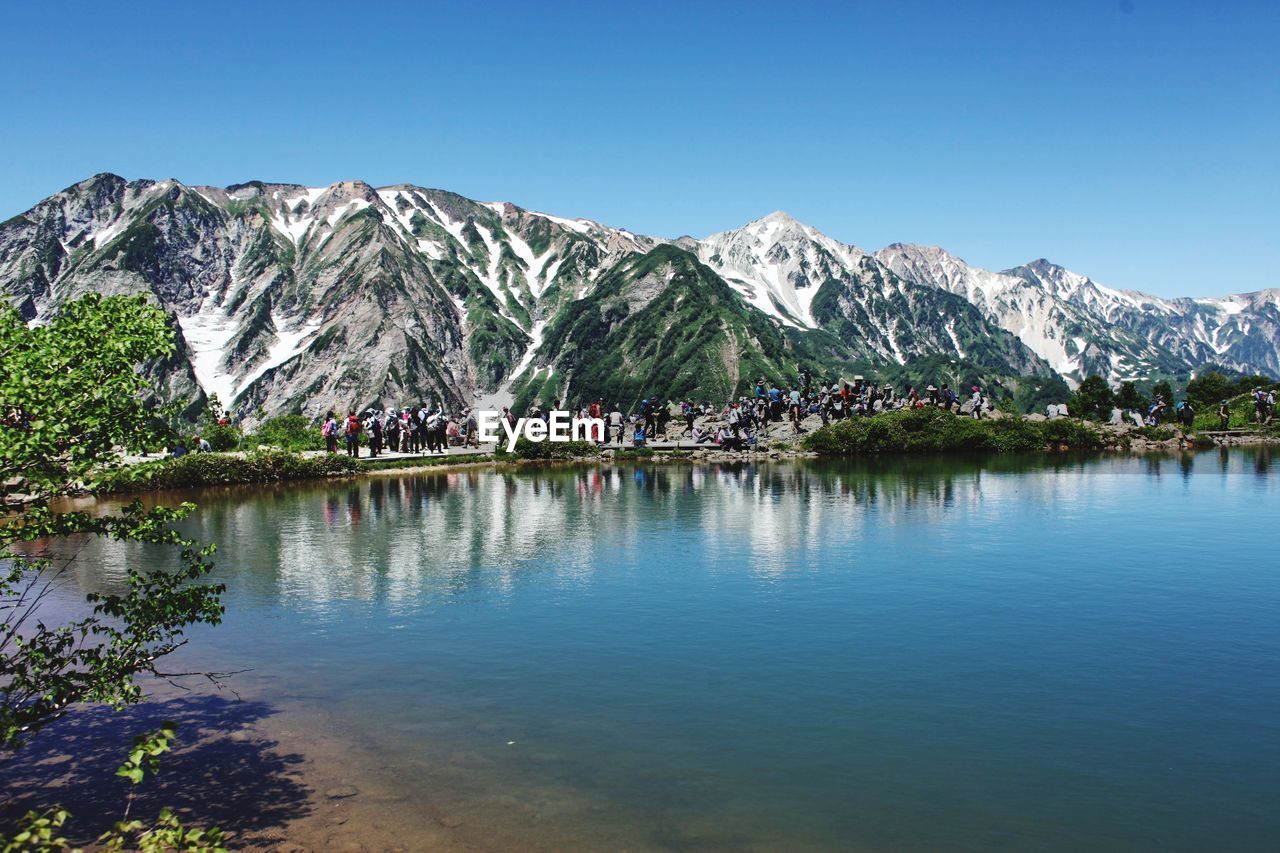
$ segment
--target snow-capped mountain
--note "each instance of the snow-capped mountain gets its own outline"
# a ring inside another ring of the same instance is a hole
[[[958,294],[979,308],[987,317],[1014,334],[1063,375],[1075,381],[1093,373],[1115,381],[1140,379],[1159,374],[1178,375],[1210,363],[1241,371],[1280,374],[1280,291],[1270,290],[1217,298],[1167,299],[1108,287],[1042,259],[1000,273],[973,267],[940,248],[895,243],[877,252],[876,257],[903,278]]]
[[[776,212],[736,230],[714,234],[697,244],[698,257],[713,269],[751,305],[785,326],[801,330],[824,330],[838,336],[857,360],[903,364],[934,354],[972,360],[979,350],[1018,375],[1047,375],[1048,369],[1018,340],[1006,335],[965,301],[949,298],[932,284],[921,284],[899,275],[864,250],[837,241],[781,212]]]
[[[1049,291],[1061,299],[1084,308],[1090,314],[1149,343],[1157,352],[1170,354],[1180,365],[1198,366],[1211,362],[1241,371],[1280,374],[1280,290],[1272,289],[1217,298],[1186,298],[1164,299],[1133,291],[1115,290],[1043,259],[1007,271]]]
[[[558,306],[581,296],[603,269],[659,242],[592,222],[532,213],[506,204],[480,204],[448,192],[400,186],[375,189],[358,180],[317,188],[255,182],[225,188],[187,187],[175,181],[127,181],[102,174],[58,193],[0,227],[0,284],[27,318],[38,321],[65,301],[91,289],[105,293],[150,292],[174,316],[187,369],[171,383],[176,392],[216,394],[242,414],[358,404],[366,393],[388,403],[429,397],[460,405],[478,392],[501,388],[535,351],[542,324]]]
[[[752,306],[790,326],[807,329],[817,328],[811,308],[818,290],[827,280],[845,277],[858,268],[866,253],[854,247],[844,245],[778,211],[735,230],[713,234],[697,244],[698,258],[710,266]]]
[[[605,392],[725,396],[753,381],[752,372],[777,373],[807,365],[820,377],[864,369],[912,379],[942,366],[987,380],[1102,374],[1113,379],[1183,373],[1207,363],[1280,374],[1280,290],[1209,299],[1162,299],[1108,288],[1042,260],[1000,273],[973,267],[939,249],[897,244],[869,254],[778,213],[702,240],[654,238],[590,221],[534,212],[503,202],[476,202],[446,191],[403,185],[376,188],[356,180],[316,188],[258,182],[215,188],[102,174],[65,189],[0,225],[0,287],[27,320],[38,322],[83,292],[149,293],[172,315],[180,351],[172,363],[155,369],[168,397],[194,401],[213,393],[243,416],[437,399],[456,406],[481,398],[547,402]]]

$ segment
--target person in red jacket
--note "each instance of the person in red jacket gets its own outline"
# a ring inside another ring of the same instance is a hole
[[[360,420],[354,411],[349,411],[346,421],[345,430],[347,449],[348,455],[354,458],[358,458],[359,454],[359,441],[362,425]]]
[[[587,411],[588,418],[603,420],[604,416],[602,400],[598,400],[589,404]],[[599,429],[594,429],[588,439],[601,443],[606,442],[606,436],[602,434]]]

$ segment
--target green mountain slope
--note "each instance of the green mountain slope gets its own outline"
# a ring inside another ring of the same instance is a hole
[[[759,376],[778,377],[796,374],[794,347],[771,320],[747,306],[722,279],[690,253],[672,245],[664,245],[645,253],[631,256],[602,276],[589,296],[565,305],[545,329],[539,352],[549,355],[535,360],[516,385],[515,405],[517,412],[534,403],[546,406],[563,402],[572,407],[597,398],[629,407],[640,397],[656,395],[665,400],[692,397],[717,401],[745,392]]]

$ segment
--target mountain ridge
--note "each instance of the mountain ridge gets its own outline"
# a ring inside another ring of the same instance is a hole
[[[1041,258],[999,273],[972,266],[941,248],[897,242],[873,252],[840,242],[780,210],[704,239],[651,237],[590,220],[564,217],[405,183],[376,187],[358,179],[318,187],[253,180],[221,188],[99,174],[61,190],[0,225],[0,288],[28,320],[37,322],[81,292],[149,292],[175,318],[183,359],[164,379],[171,396],[215,394],[242,415],[391,402],[429,396],[447,405],[530,394],[530,370],[541,373],[537,394],[557,398],[582,390],[565,370],[568,347],[584,347],[583,329],[620,341],[626,358],[692,392],[646,345],[644,335],[680,334],[639,309],[617,313],[634,289],[652,286],[625,274],[649,253],[662,250],[644,269],[676,268],[685,291],[669,295],[670,310],[697,303],[719,318],[704,342],[725,363],[781,367],[780,352],[829,375],[859,368],[909,373],[916,363],[955,363],[988,382],[1060,375],[1073,382],[1095,372],[1113,381],[1186,373],[1210,363],[1280,376],[1280,289],[1173,300],[1109,287]],[[711,369],[709,360],[671,342],[667,349],[699,364],[731,393],[750,379]],[[722,283],[741,303],[703,299],[687,287],[714,292]],[[742,332],[760,328],[746,310],[761,314],[781,335]],[[631,389],[644,379],[618,367],[619,383]],[[603,281],[615,290],[609,304],[592,296]],[[600,393],[609,378],[595,371],[589,385]],[[587,321],[588,309],[609,322]],[[703,327],[686,312],[683,323]]]

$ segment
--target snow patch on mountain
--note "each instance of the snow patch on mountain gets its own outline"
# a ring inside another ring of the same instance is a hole
[[[231,405],[237,385],[237,377],[226,370],[224,362],[227,349],[237,330],[237,322],[235,318],[227,314],[211,293],[204,301],[196,314],[186,317],[178,316],[178,322],[190,353],[190,363],[197,380],[207,395],[216,394],[223,405]]]
[[[589,234],[594,226],[598,228],[602,227],[588,220],[578,219],[568,219],[539,212],[535,212],[535,215],[539,216],[565,228],[580,234]]]
[[[529,366],[543,342],[543,333],[548,320],[543,319],[535,322],[530,332],[531,341],[521,360],[511,374],[507,384],[508,388],[520,377]]]
[[[550,279],[543,277],[544,269],[549,259],[555,252],[554,247],[549,248],[539,257],[535,256],[530,246],[517,234],[507,230],[506,235],[514,253],[526,265],[525,275],[530,291],[535,298],[541,295]]]
[[[268,348],[267,356],[261,364],[241,381],[235,392],[235,397],[242,393],[267,372],[284,364],[300,354],[310,340],[322,327],[322,321],[311,321],[291,329],[288,319],[273,313],[271,317],[275,331],[274,337]]]
[[[311,212],[317,200],[328,188],[307,188],[298,194],[278,199],[271,223],[275,230],[287,236],[293,244],[298,244],[315,220]],[[297,208],[305,203],[301,211]]]

